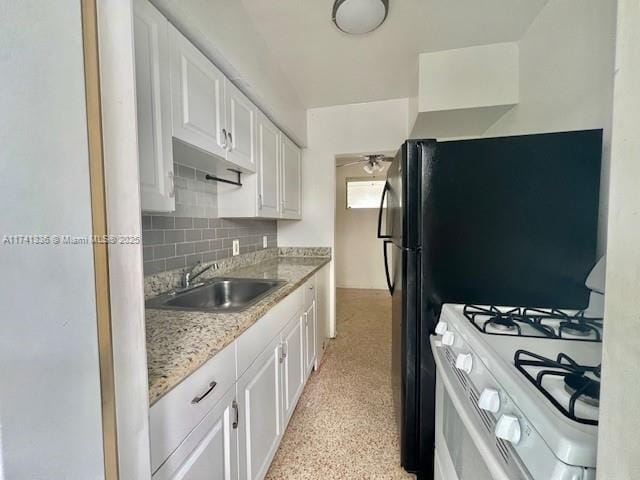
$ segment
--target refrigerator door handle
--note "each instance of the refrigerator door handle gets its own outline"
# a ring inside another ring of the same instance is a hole
[[[383,243],[383,249],[384,263],[386,280],[388,288],[390,294],[393,295],[394,290],[394,286],[392,284],[388,264],[388,259],[387,248],[388,244],[393,242],[390,240],[385,240]]]
[[[391,235],[384,235],[381,233],[382,223],[382,217],[384,205],[385,197],[388,190],[389,184],[386,180],[381,197],[381,201],[379,210],[378,215],[377,238],[382,239],[391,238]],[[385,249],[386,252],[386,246]]]

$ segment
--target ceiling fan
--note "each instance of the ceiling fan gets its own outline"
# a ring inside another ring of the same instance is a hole
[[[337,168],[344,167],[358,164],[362,164],[364,171],[368,174],[373,174],[377,172],[382,172],[384,169],[383,163],[387,163],[392,161],[393,159],[384,155],[380,154],[374,154],[370,155],[363,155],[361,160],[359,160],[345,164],[338,165]]]

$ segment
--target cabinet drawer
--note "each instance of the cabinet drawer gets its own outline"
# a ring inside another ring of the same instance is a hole
[[[316,297],[316,279],[315,275],[306,282],[303,287],[304,295],[304,309],[307,310],[312,304]]]
[[[236,346],[235,342],[222,350],[163,397],[150,408],[150,438],[152,471],[155,471],[201,421],[211,409],[234,384],[236,380]]]

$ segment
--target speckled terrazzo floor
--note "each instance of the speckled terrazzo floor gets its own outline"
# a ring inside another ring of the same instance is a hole
[[[339,289],[337,293],[337,338],[331,342],[320,370],[312,375],[303,393],[266,478],[272,480],[316,479],[321,480],[344,479],[411,479],[416,477],[405,472],[399,465],[399,446],[393,411],[392,394],[390,388],[391,334],[391,305],[389,295],[382,291]]]

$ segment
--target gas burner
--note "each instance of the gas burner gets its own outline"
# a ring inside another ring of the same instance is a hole
[[[588,336],[591,331],[591,327],[583,323],[567,321],[562,321],[560,324],[561,333],[563,331],[568,334],[578,336]]]
[[[550,359],[525,350],[519,350],[515,352],[514,361],[516,368],[548,399],[567,417],[580,423],[592,425],[598,425],[597,416],[597,408],[599,404],[600,382],[600,365],[594,366],[588,366],[580,365],[564,353],[560,353],[555,360]],[[562,380],[563,392],[557,388],[556,380]]]
[[[565,321],[560,322],[560,334],[564,333],[575,336],[582,337],[588,336],[593,332],[593,328],[586,324],[581,322]]]
[[[495,335],[507,335],[529,337],[544,337],[548,338],[581,341],[601,342],[602,318],[586,318],[583,311],[571,312],[555,309],[525,308],[508,308],[492,306],[465,305],[463,312],[466,318],[483,333]]]
[[[577,373],[564,376],[565,390],[573,397],[577,392],[581,392],[578,397],[578,401],[583,401],[588,404],[597,407],[599,406],[600,390],[600,382],[590,378],[582,374]]]
[[[490,326],[498,330],[506,332],[514,332],[519,330],[519,326],[508,316],[497,315],[486,322],[486,326]]]

